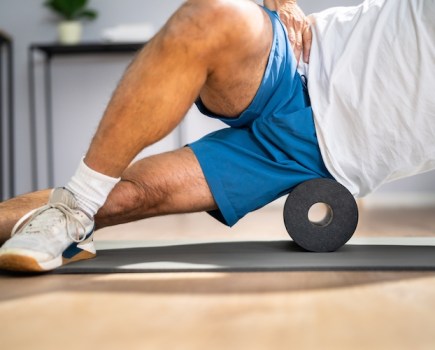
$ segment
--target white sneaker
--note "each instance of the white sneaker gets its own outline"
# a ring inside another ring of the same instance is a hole
[[[11,237],[0,249],[0,269],[15,271],[49,271],[68,263],[95,257],[96,253],[93,242],[94,220],[80,210],[73,194],[64,188],[58,188],[52,191],[48,204],[30,212],[18,221],[12,231]]]

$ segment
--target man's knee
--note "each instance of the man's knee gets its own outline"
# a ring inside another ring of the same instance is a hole
[[[256,38],[262,34],[265,20],[264,12],[254,2],[247,0],[188,0],[171,18],[163,30],[164,36],[170,45],[177,43],[188,43],[191,45],[199,44],[203,53],[206,53],[208,49],[212,50],[225,48],[238,48],[250,42],[255,42]]]
[[[220,31],[225,32],[230,35],[235,34],[240,30],[237,29],[248,29],[245,27],[255,26],[255,22],[252,17],[254,12],[261,13],[259,7],[249,0],[188,0],[183,7],[186,9],[186,14],[189,14],[193,17],[190,19],[196,19],[201,29],[204,29],[206,34],[211,29],[214,31]],[[243,32],[241,32],[237,34],[243,34]]]

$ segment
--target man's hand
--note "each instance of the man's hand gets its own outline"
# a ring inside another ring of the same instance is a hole
[[[297,60],[299,62],[302,53],[303,51],[303,59],[307,64],[309,60],[312,38],[309,20],[297,4],[295,0],[264,0],[264,6],[273,11],[279,12],[278,13],[282,22],[283,22],[287,29],[290,42]]]

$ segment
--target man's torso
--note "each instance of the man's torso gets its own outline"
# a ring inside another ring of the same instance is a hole
[[[313,26],[313,46],[310,59],[310,64],[307,68],[308,84],[320,147],[325,163],[332,175],[355,195],[362,196],[374,190],[385,182],[435,168],[435,0],[368,0],[358,7],[335,8],[313,15],[315,22]]]

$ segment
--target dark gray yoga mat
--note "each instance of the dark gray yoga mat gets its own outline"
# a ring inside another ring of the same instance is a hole
[[[189,242],[121,241],[102,241],[96,242],[98,253],[97,258],[67,265],[54,271],[60,274],[115,273],[162,272],[189,272],[284,271],[361,270],[435,270],[435,238],[420,238],[360,239],[354,239],[335,253],[312,253],[304,251],[291,241],[229,241],[219,242],[201,241]]]

